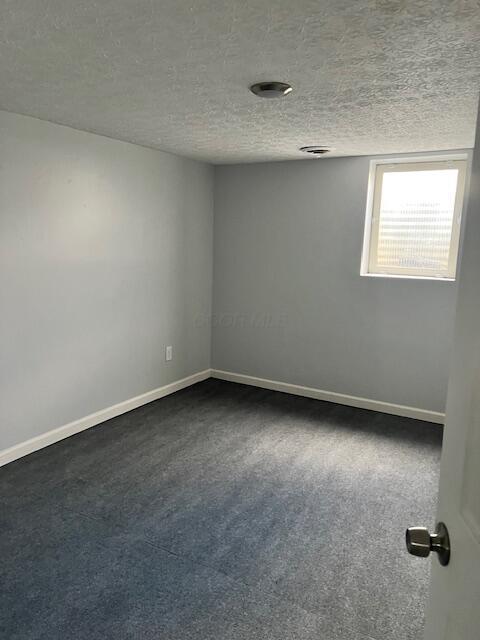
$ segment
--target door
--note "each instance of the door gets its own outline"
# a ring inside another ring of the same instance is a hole
[[[440,489],[437,521],[443,521],[448,528],[451,550],[450,560],[447,566],[441,566],[437,557],[433,557],[430,600],[427,609],[426,640],[480,640],[480,130],[477,122],[476,148],[474,152],[463,256],[460,271],[455,333],[446,412],[446,424],[440,474]]]

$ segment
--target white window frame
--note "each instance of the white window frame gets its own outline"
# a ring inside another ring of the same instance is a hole
[[[463,211],[468,161],[468,155],[464,154],[441,155],[388,159],[378,159],[370,161],[370,169],[362,255],[360,275],[364,276],[398,278],[428,279],[448,281],[455,281],[461,233],[462,210]],[[378,243],[379,217],[384,172],[412,170],[418,171],[452,167],[459,169],[454,209],[454,214],[451,238],[448,269],[442,272],[437,272],[433,269],[409,268],[379,268],[376,264],[376,259]]]

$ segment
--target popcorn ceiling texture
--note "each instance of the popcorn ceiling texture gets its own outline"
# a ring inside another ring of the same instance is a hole
[[[0,13],[0,108],[112,137],[217,163],[243,162],[304,157],[297,147],[312,144],[333,145],[336,155],[359,155],[473,147],[480,72],[480,3],[476,0],[226,0],[98,0],[4,0]],[[262,100],[249,93],[248,85],[259,80],[284,80],[294,85],[294,92],[281,101]]]

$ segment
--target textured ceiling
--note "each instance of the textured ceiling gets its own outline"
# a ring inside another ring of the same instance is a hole
[[[0,109],[29,115],[89,131],[217,163],[305,157],[296,150],[302,145],[325,144],[335,147],[335,155],[390,153],[472,147],[480,76],[480,0],[100,0],[3,0],[0,9]],[[294,85],[294,92],[282,100],[264,100],[251,95],[247,86],[258,80],[284,80]]]

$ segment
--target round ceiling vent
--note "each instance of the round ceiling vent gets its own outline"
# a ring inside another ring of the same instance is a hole
[[[273,82],[261,82],[254,84],[250,86],[250,90],[256,95],[260,97],[267,98],[277,98],[285,96],[292,92],[292,88],[290,84],[279,82]]]
[[[311,146],[305,146],[300,148],[300,151],[313,155],[317,156],[321,156],[325,154],[326,154],[332,150],[332,148],[324,146],[318,145],[313,145]]]

